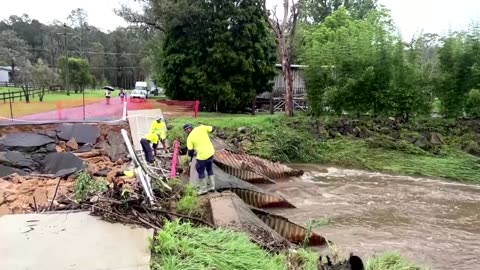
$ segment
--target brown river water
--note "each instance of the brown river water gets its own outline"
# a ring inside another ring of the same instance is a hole
[[[282,195],[297,207],[296,209],[275,210],[274,212],[282,215],[299,224],[305,224],[311,219],[328,219],[332,221],[327,225],[316,228],[315,231],[333,242],[345,252],[352,252],[365,258],[383,251],[398,251],[413,262],[431,269],[439,269],[476,270],[480,269],[480,186],[461,184],[429,179],[353,170],[307,165],[291,165],[306,172],[302,178],[280,181],[275,185],[262,185],[266,190]]]

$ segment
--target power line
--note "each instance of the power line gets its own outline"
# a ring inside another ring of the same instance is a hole
[[[144,55],[140,53],[116,53],[102,52],[84,51],[83,52],[83,53],[88,54],[106,55]],[[34,48],[29,48],[28,51],[45,51],[49,52],[51,50],[46,49]],[[68,51],[68,53],[77,53],[80,51]]]
[[[91,70],[114,70],[131,69],[141,69],[143,68],[138,66],[136,67],[90,67]]]

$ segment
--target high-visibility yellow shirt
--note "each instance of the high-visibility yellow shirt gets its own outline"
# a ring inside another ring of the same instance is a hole
[[[209,133],[212,132],[212,126],[206,126],[202,125],[193,129],[188,136],[187,141],[187,146],[188,150],[195,150],[197,160],[206,160],[215,154],[214,148],[211,142],[209,137]]]
[[[130,170],[131,171],[123,171],[123,174],[128,177],[134,177],[134,172]]]
[[[151,124],[149,133],[150,132],[151,133],[159,134],[161,139],[164,140],[166,137],[166,127],[164,122],[162,121],[161,120],[159,124],[155,119]]]
[[[157,144],[159,140],[158,137],[159,136],[155,133],[149,133],[147,134],[143,137],[149,141],[153,144]]]

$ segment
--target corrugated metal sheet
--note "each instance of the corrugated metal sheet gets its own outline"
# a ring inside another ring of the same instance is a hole
[[[296,208],[285,199],[281,197],[277,197],[273,195],[257,192],[252,190],[242,189],[229,189],[233,192],[245,202],[245,203],[258,208]]]
[[[290,221],[286,218],[263,211],[259,209],[252,209],[252,210],[261,220],[278,233],[283,237],[291,242],[296,244],[300,244],[304,242],[305,237],[307,233],[307,229]],[[326,239],[323,237],[313,232],[310,232],[309,241],[308,246],[322,246],[327,244]]]
[[[227,150],[221,150],[215,152],[214,160],[217,165],[228,173],[248,182],[255,183],[275,183],[274,179],[278,179],[287,178],[293,176],[299,176],[303,175],[303,171],[299,170],[294,170],[284,165],[259,158],[254,156],[243,154],[237,154]]]

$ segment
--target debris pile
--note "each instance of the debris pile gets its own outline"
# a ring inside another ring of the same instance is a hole
[[[0,179],[0,215],[9,214],[14,214],[36,212],[40,213],[51,210],[69,210],[77,207],[69,197],[73,190],[75,180],[71,177],[66,180],[60,181],[60,178],[49,178],[34,176],[20,176],[15,174]]]

